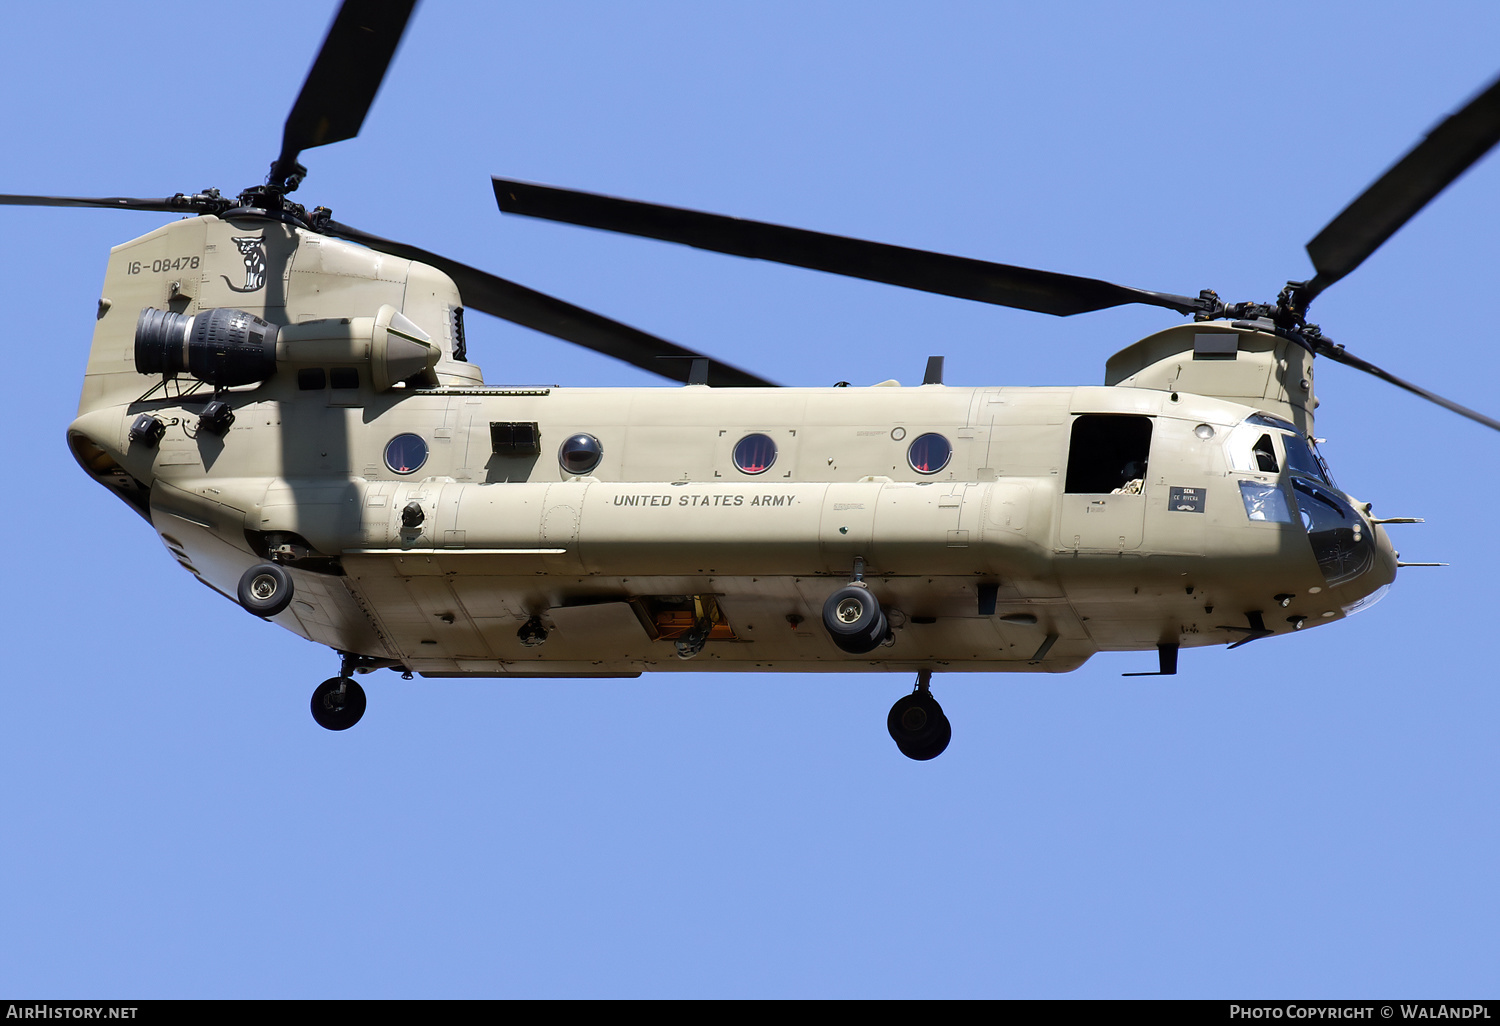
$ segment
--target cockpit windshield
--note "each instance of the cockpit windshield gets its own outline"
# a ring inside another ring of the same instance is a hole
[[[1335,585],[1349,581],[1368,570],[1374,561],[1375,545],[1363,521],[1343,497],[1330,488],[1324,488],[1299,479],[1293,479],[1294,496],[1319,566],[1328,582]]]
[[[1300,435],[1285,435],[1283,439],[1289,469],[1318,479],[1331,484],[1331,477],[1328,473],[1326,465],[1306,438]]]

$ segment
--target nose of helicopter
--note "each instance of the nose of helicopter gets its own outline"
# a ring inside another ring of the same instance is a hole
[[[1398,563],[1396,552],[1380,522],[1371,516],[1370,506],[1329,483],[1326,477],[1293,473],[1292,488],[1313,555],[1324,579],[1330,607],[1321,614],[1325,619],[1337,616],[1340,609],[1346,615],[1367,608],[1379,600],[1394,581]]]
[[[1395,549],[1386,531],[1380,525],[1371,525],[1376,547],[1376,557],[1371,570],[1366,576],[1370,577],[1374,587],[1385,587],[1395,582],[1399,554]]]
[[[1356,513],[1363,522],[1363,530],[1372,541],[1370,562],[1365,570],[1336,589],[1337,599],[1345,616],[1368,609],[1383,598],[1395,581],[1399,557],[1385,529],[1370,518],[1366,504],[1355,502]]]

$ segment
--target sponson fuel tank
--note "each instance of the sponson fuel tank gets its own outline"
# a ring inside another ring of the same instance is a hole
[[[617,575],[726,573],[763,574],[847,574],[857,557],[874,573],[958,575],[980,573],[1035,579],[1052,575],[1055,479],[1010,478],[995,483],[951,482],[924,484],[877,479],[836,483],[732,484],[569,481],[546,483],[372,482],[366,486],[360,551],[497,550],[512,555],[536,554],[554,572]],[[1269,539],[1264,556],[1277,551]]]

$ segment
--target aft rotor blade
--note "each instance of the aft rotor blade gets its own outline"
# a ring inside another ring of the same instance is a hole
[[[1318,274],[1306,288],[1307,301],[1352,271],[1437,195],[1500,141],[1500,77],[1460,110],[1442,121],[1434,130],[1371,185],[1323,229],[1306,247]]]
[[[328,222],[327,233],[390,254],[428,264],[446,273],[457,285],[467,307],[543,332],[682,383],[689,381],[694,360],[708,360],[708,384],[719,386],[775,386],[775,383],[611,319],[426,250],[370,234],[337,222]]]
[[[658,239],[743,257],[774,261],[894,285],[998,305],[1063,316],[1133,303],[1163,307],[1189,314],[1204,308],[1201,300],[1126,287],[1099,280],[995,263],[724,216],[495,177],[492,182],[498,203],[503,212]]]
[[[292,173],[301,150],[349,139],[357,135],[399,43],[416,0],[344,0],[285,123],[282,151],[273,167],[273,177],[282,178]]]
[[[1487,416],[1398,377],[1330,343],[1325,340],[1314,348],[1317,355],[1354,368],[1363,371],[1469,419],[1500,432],[1500,421]]]

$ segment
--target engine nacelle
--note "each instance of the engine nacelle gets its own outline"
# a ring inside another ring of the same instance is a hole
[[[135,335],[135,363],[138,373],[172,378],[183,372],[216,387],[242,386],[270,379],[282,365],[293,368],[334,364],[368,363],[372,387],[381,392],[413,377],[433,386],[439,383],[434,370],[442,352],[421,329],[388,303],[374,317],[332,318],[279,327],[243,310],[218,308],[187,315],[147,307],[141,311]]]

